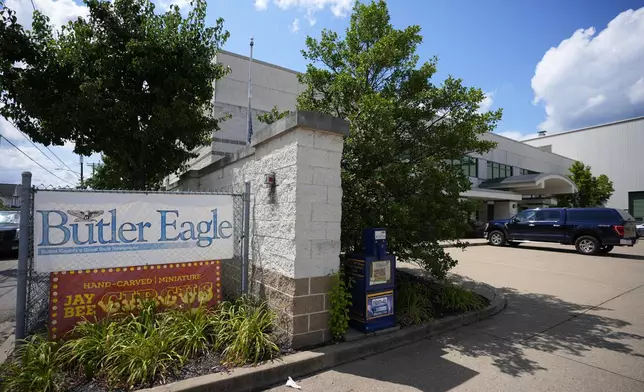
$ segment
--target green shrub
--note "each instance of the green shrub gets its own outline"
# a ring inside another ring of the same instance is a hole
[[[405,279],[401,279],[398,285],[396,299],[396,305],[397,321],[403,326],[407,326],[419,324],[427,322],[431,320],[433,316],[433,308],[431,291],[428,289],[427,285],[416,281]]]
[[[64,343],[60,351],[60,358],[67,368],[82,370],[87,378],[96,377],[105,366],[107,356],[115,342],[118,332],[119,323],[109,319],[104,319],[96,322],[83,321],[75,326],[70,335],[71,338]]]
[[[453,312],[463,312],[479,310],[486,306],[486,300],[473,292],[465,289],[464,288],[447,282],[439,291],[438,295],[439,305],[445,310]]]
[[[221,351],[223,362],[234,366],[258,362],[273,358],[280,353],[271,333],[275,315],[265,304],[249,297],[243,297],[234,302],[225,302],[215,310],[202,307],[189,310],[172,310],[158,314],[154,302],[141,303],[137,314],[129,314],[94,322],[82,321],[66,336],[70,339],[63,343],[50,342],[41,336],[34,336],[27,340],[17,353],[16,360],[0,366],[0,392],[44,391],[55,392],[65,389],[64,371],[75,373],[82,372],[86,378],[99,378],[105,380],[110,388],[132,388],[145,385],[150,386],[157,380],[164,381],[183,366],[187,359],[195,358],[212,350]]]
[[[257,301],[247,296],[242,296],[234,302],[223,302],[215,314],[214,327],[217,333],[215,348],[222,352],[222,362],[229,365],[239,366],[251,363],[253,364],[276,357],[279,352],[279,348],[276,344],[271,333],[275,316],[265,303]]]
[[[176,350],[179,354],[188,358],[192,358],[205,353],[215,344],[217,332],[214,312],[206,307],[201,306],[196,309],[189,311],[172,310],[162,313],[162,322],[163,328],[171,339]]]
[[[346,332],[349,326],[350,317],[349,316],[349,312],[351,304],[352,296],[349,290],[350,286],[350,282],[347,282],[343,266],[336,273],[332,275],[332,286],[329,295],[330,303],[331,307],[329,311],[329,325],[331,334],[334,340],[338,341],[343,340]]]
[[[143,322],[135,317],[130,317],[120,326],[120,330],[116,337],[116,341],[111,345],[105,361],[105,371],[109,385],[114,386],[124,385],[130,388],[142,384],[147,384],[151,386],[156,379],[164,381],[166,377],[180,368],[185,362],[186,358],[176,351],[172,335],[160,325],[144,324],[150,320],[143,319]]]
[[[15,353],[15,360],[10,361],[2,365],[0,372],[0,391],[23,392],[39,391],[46,392],[53,392],[63,390],[63,386],[64,376],[61,370],[61,360],[57,354],[59,346],[58,342],[49,342],[46,336],[34,335],[24,341],[18,348]]]

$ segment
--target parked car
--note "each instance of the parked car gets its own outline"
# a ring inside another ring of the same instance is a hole
[[[548,208],[544,209],[531,209],[523,211],[509,219],[501,220],[495,220],[488,222],[484,234],[490,244],[496,246],[506,245],[517,246],[522,241],[549,242],[575,246],[578,252],[587,255],[610,252],[615,246],[632,246],[637,243],[638,237],[635,219],[629,213],[622,210],[607,208]]]
[[[638,237],[644,237],[644,222],[639,222],[641,223],[638,223],[636,227],[637,227]]]
[[[19,223],[20,219],[20,211],[0,211],[0,252],[5,253],[16,252],[18,249]]]

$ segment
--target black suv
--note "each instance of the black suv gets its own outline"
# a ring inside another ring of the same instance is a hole
[[[588,255],[609,252],[616,246],[632,246],[637,243],[638,237],[635,220],[629,213],[622,210],[609,208],[547,208],[543,209],[531,209],[523,211],[508,220],[495,220],[488,222],[484,234],[490,244],[496,246],[509,245],[516,246],[522,241],[550,242],[576,246],[577,252]]]

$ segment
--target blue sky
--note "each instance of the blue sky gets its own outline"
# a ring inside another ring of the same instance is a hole
[[[514,133],[510,136],[534,134],[546,117],[544,102],[533,106],[534,92],[530,84],[537,65],[551,47],[556,47],[564,40],[571,37],[576,30],[594,27],[597,33],[605,29],[610,21],[623,11],[644,7],[644,1],[612,0],[542,0],[538,1],[486,0],[397,0],[388,2],[393,24],[399,28],[414,24],[421,25],[424,41],[418,50],[422,61],[434,55],[439,57],[437,82],[449,74],[464,79],[465,83],[493,93],[493,108],[504,107],[504,118],[497,131]],[[253,0],[210,0],[208,14],[210,18],[223,17],[231,37],[224,49],[247,55],[249,36],[255,37],[255,58],[300,71],[304,70],[306,64],[300,53],[307,35],[318,37],[322,28],[343,32],[348,23],[348,17],[335,17],[329,6],[314,13],[317,22],[312,27],[306,19],[307,7],[298,5],[316,3],[342,3],[342,0],[281,1],[294,6],[282,10],[274,1],[269,1],[265,10],[257,11]],[[553,132],[620,118],[621,113],[612,113],[603,119],[587,118],[561,125],[566,129],[547,129]],[[293,33],[290,28],[295,18],[299,18],[299,31]],[[640,62],[640,77],[644,77],[644,63]]]
[[[435,84],[450,74],[463,79],[467,85],[481,88],[489,94],[484,106],[491,109],[504,108],[504,117],[497,129],[497,133],[520,140],[533,137],[542,129],[552,133],[644,115],[644,0],[388,0],[392,23],[399,29],[414,24],[421,25],[424,41],[418,51],[422,62],[436,55],[439,61]],[[318,37],[323,28],[344,32],[353,0],[208,0],[208,18],[213,24],[217,17],[225,18],[225,27],[231,34],[225,50],[247,54],[249,37],[255,37],[255,58],[304,72],[306,64],[300,53],[307,35]],[[0,182],[19,182],[21,171],[30,170],[34,173],[34,183],[55,184],[76,184],[80,167],[71,143],[50,149],[74,171],[63,168],[49,151],[40,146],[43,154],[4,119],[0,118],[0,132],[57,177],[53,176],[3,141],[0,146]],[[49,16],[57,27],[88,12],[81,0],[33,0],[35,7]],[[32,2],[27,0],[5,0],[5,4],[18,12],[18,21],[27,27],[31,26]],[[155,0],[161,12],[173,2],[186,11],[191,0]],[[101,158],[96,154],[85,161],[96,162]]]

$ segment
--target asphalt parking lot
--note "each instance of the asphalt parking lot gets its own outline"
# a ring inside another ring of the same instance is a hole
[[[15,259],[13,255],[8,255],[0,254],[0,323],[10,321],[12,321],[15,317],[16,287],[17,259]]]
[[[10,255],[0,254],[0,346],[13,331],[15,317],[17,272],[17,260],[14,255]]]
[[[443,335],[338,367],[298,381],[304,390],[314,392],[343,391],[540,391],[644,391],[644,242],[632,248],[617,248],[608,256],[585,256],[575,253],[574,248],[555,245],[522,245],[518,248],[482,246],[472,247],[465,250],[449,249],[450,253],[460,261],[453,271],[461,278],[485,282],[502,290],[508,298],[508,308],[494,317]],[[287,387],[279,386],[271,391],[288,391]]]

